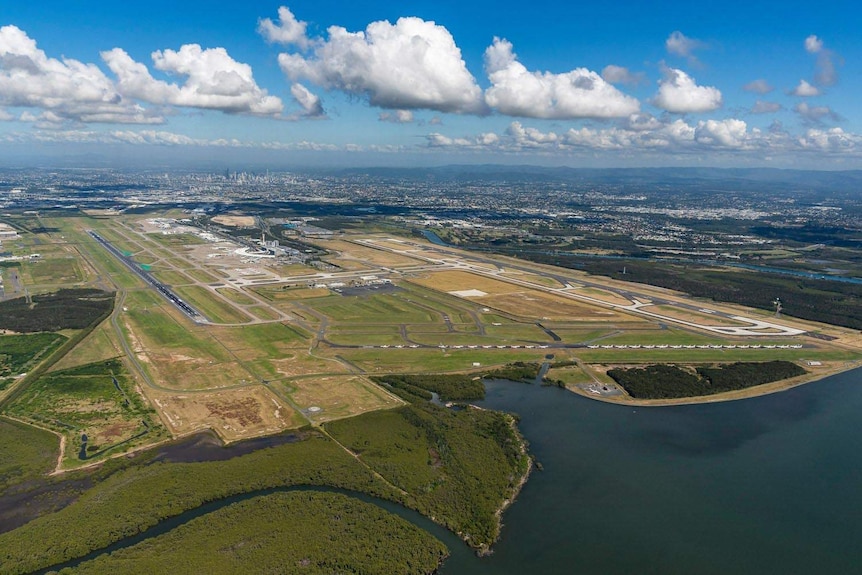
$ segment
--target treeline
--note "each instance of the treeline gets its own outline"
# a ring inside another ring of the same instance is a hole
[[[390,375],[374,377],[373,380],[387,385],[395,390],[429,401],[432,397],[431,392],[438,394],[439,398],[444,401],[484,399],[485,395],[484,385],[478,375],[472,374],[425,374],[421,375]],[[416,398],[404,397],[410,402]]]
[[[693,370],[665,364],[652,365],[641,368],[620,368],[610,369],[607,373],[635,399],[667,399],[702,396],[737,390],[798,376],[807,373],[804,369],[792,362],[776,360],[768,362],[739,362],[731,364],[715,366],[698,366]]]
[[[432,392],[437,394],[442,401],[474,400],[485,399],[485,389],[482,379],[502,379],[530,383],[535,381],[541,368],[540,364],[520,361],[480,374],[475,373],[459,374],[411,374],[376,376],[371,379],[387,386],[403,399],[411,403],[422,400],[427,401],[432,399]]]
[[[46,332],[67,329],[85,329],[102,316],[106,316],[112,310],[114,294],[95,289],[62,289],[57,292],[32,296],[32,303],[28,303],[24,297],[17,298],[0,302],[0,329],[5,329],[20,333]]]
[[[312,575],[347,574],[429,574],[434,572],[449,552],[441,542],[409,522],[374,505],[339,493],[296,491],[266,495],[235,503],[190,521],[168,532],[131,547],[106,554],[77,566],[74,573],[81,575],[128,573],[171,573],[175,575],[206,573],[212,575],[242,573],[299,573]]]

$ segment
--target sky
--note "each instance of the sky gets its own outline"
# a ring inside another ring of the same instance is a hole
[[[41,0],[37,2],[4,2],[0,10],[0,164],[101,158],[114,163],[157,161],[302,165],[438,165],[452,163],[506,163],[594,167],[695,166],[862,169],[862,33],[862,9],[853,2],[625,1],[584,2],[448,0],[410,2],[307,0],[289,2],[162,0],[134,3]]]

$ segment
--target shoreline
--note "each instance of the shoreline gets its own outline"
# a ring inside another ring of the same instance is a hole
[[[736,401],[754,398],[781,392],[824,379],[832,376],[862,368],[862,359],[841,361],[839,366],[829,366],[827,362],[819,371],[809,373],[792,378],[763,384],[743,389],[720,393],[712,395],[657,399],[636,399],[627,394],[620,396],[601,396],[589,393],[576,386],[566,386],[566,390],[586,398],[611,404],[625,406],[650,407],[659,407],[703,404]]]

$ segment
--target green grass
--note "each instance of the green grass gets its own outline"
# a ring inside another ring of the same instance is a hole
[[[427,310],[396,297],[386,294],[381,295],[377,294],[369,296],[333,296],[306,300],[304,304],[329,317],[335,322],[354,323],[386,324],[401,323],[428,323],[443,322],[442,318]]]
[[[276,319],[281,316],[279,315],[271,309],[264,306],[255,306],[251,307],[245,308],[245,311],[250,313],[256,317],[263,320],[267,321]]]
[[[586,363],[687,363],[785,360],[790,361],[818,360],[823,361],[845,361],[858,360],[862,354],[856,352],[813,349],[750,349],[746,350],[732,349],[688,349],[678,350],[664,349],[660,350],[628,349],[577,349],[577,356]]]
[[[132,379],[119,360],[113,359],[49,373],[32,382],[7,409],[7,413],[20,419],[33,422],[67,436],[66,463],[73,465],[79,463],[78,452],[82,447],[82,434],[88,435],[88,455],[94,456],[111,447],[129,440],[144,430],[143,422],[158,433],[161,427],[154,413],[135,391]]]
[[[182,286],[173,289],[181,298],[203,314],[210,321],[216,323],[245,323],[251,319],[232,305],[207,289],[199,286]]]
[[[165,284],[173,287],[194,284],[193,280],[181,272],[167,269],[159,269],[157,267],[153,269],[152,274],[158,280]]]
[[[0,418],[0,493],[4,493],[9,487],[38,478],[52,470],[56,464],[59,445],[59,439],[53,434],[37,428],[4,418]]]
[[[22,266],[30,276],[32,283],[38,285],[57,285],[61,284],[66,287],[84,281],[84,275],[76,258],[50,258],[42,259],[31,262],[23,262]]]
[[[390,349],[339,349],[329,353],[339,355],[362,367],[372,374],[391,373],[426,373],[459,371],[475,369],[471,365],[475,362],[481,363],[481,367],[500,365],[520,361],[540,361],[549,350],[472,350],[468,349],[454,350],[426,349]]]
[[[241,305],[253,305],[258,303],[258,302],[242,292],[236,289],[226,287],[222,288],[217,288],[217,292],[234,303]]]

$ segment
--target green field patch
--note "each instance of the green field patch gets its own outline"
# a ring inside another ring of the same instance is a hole
[[[25,421],[30,421],[65,435],[67,440],[64,464],[73,466],[144,443],[148,443],[166,434],[154,412],[135,391],[131,376],[119,360],[115,359],[49,373],[29,384],[25,391],[8,407],[8,413]]]
[[[194,234],[188,233],[165,234],[159,233],[150,233],[146,236],[164,246],[172,248],[180,248],[186,246],[200,245],[207,243],[205,240]]]
[[[217,283],[221,280],[219,278],[201,269],[196,268],[192,268],[186,267],[184,269],[185,273],[192,277],[197,281],[205,283]]]
[[[336,573],[433,573],[448,552],[443,544],[413,524],[374,505],[337,493],[309,492],[288,492],[263,496],[240,502],[194,519],[170,532],[136,545],[82,564],[74,570],[80,575],[112,572],[139,573],[185,573],[190,563],[198,573],[218,574],[253,573],[306,573],[313,575]]]
[[[288,350],[307,347],[308,337],[293,327],[282,323],[268,323],[264,324],[256,324],[234,327],[213,327],[210,332],[226,347],[240,357],[247,357],[245,352],[254,357],[264,356],[271,357],[276,357]]]
[[[121,347],[116,342],[116,335],[110,322],[104,322],[95,329],[82,341],[60,359],[49,371],[63,370],[85,364],[103,361],[122,355]]]
[[[859,352],[800,349],[578,349],[576,355],[586,363],[655,363],[659,362],[686,363],[714,362],[759,361],[777,360],[794,361],[814,360],[823,361],[850,361],[859,358]]]
[[[431,312],[401,299],[388,294],[376,294],[369,296],[334,296],[306,301],[306,305],[326,315],[336,322],[354,322],[383,324],[392,323],[429,323],[442,322],[442,318]]]
[[[498,366],[519,361],[541,361],[548,350],[473,349],[443,350],[436,348],[399,349],[387,348],[385,349],[335,349],[328,351],[332,355],[338,355],[365,369],[369,374],[402,373],[424,373],[461,371],[490,366]],[[474,362],[481,365],[473,366]]]
[[[182,286],[174,289],[181,298],[203,314],[210,322],[232,324],[249,322],[250,318],[245,314],[207,289],[199,286]]]
[[[160,269],[158,265],[153,270],[152,275],[161,282],[172,287],[190,285],[194,283],[193,280],[183,273],[175,270],[165,269]]]
[[[396,407],[404,403],[363,377],[354,375],[331,374],[297,378],[285,383],[290,388],[289,395],[295,405],[306,411],[308,417],[315,422],[322,422],[354,416],[365,412]]]
[[[274,320],[279,318],[282,316],[280,314],[266,306],[258,305],[260,306],[255,306],[244,308],[244,311],[250,313],[259,319],[267,321]]]
[[[490,336],[505,340],[543,342],[549,342],[553,340],[546,332],[534,324],[520,323],[511,323],[498,326],[492,325],[485,325],[485,332]]]
[[[333,333],[327,333],[326,340],[332,344],[339,345],[390,345],[405,344],[403,337],[398,333],[362,332],[337,332]]]
[[[588,384],[594,381],[593,377],[577,364],[568,366],[549,369],[545,377],[545,381],[552,383],[562,383],[563,386]]]
[[[59,441],[56,435],[41,429],[15,421],[0,417],[0,494],[4,493],[9,487],[25,482],[34,480],[53,470],[56,465],[59,446]]]
[[[226,287],[216,288],[216,291],[221,295],[228,299],[233,303],[245,306],[258,304],[257,301],[237,289]]]
[[[409,336],[411,341],[425,345],[493,345],[504,344],[507,340],[500,338],[484,336],[480,336],[475,334],[464,334],[444,332],[445,333],[431,333],[411,332]]]
[[[622,345],[711,345],[731,343],[727,339],[678,329],[669,328],[665,329],[629,330],[623,333],[608,336],[594,343]]]
[[[22,266],[30,276],[30,283],[38,285],[57,285],[62,284],[66,286],[84,281],[84,275],[76,258],[64,257],[66,258],[55,258],[43,259],[27,262],[23,262]]]

